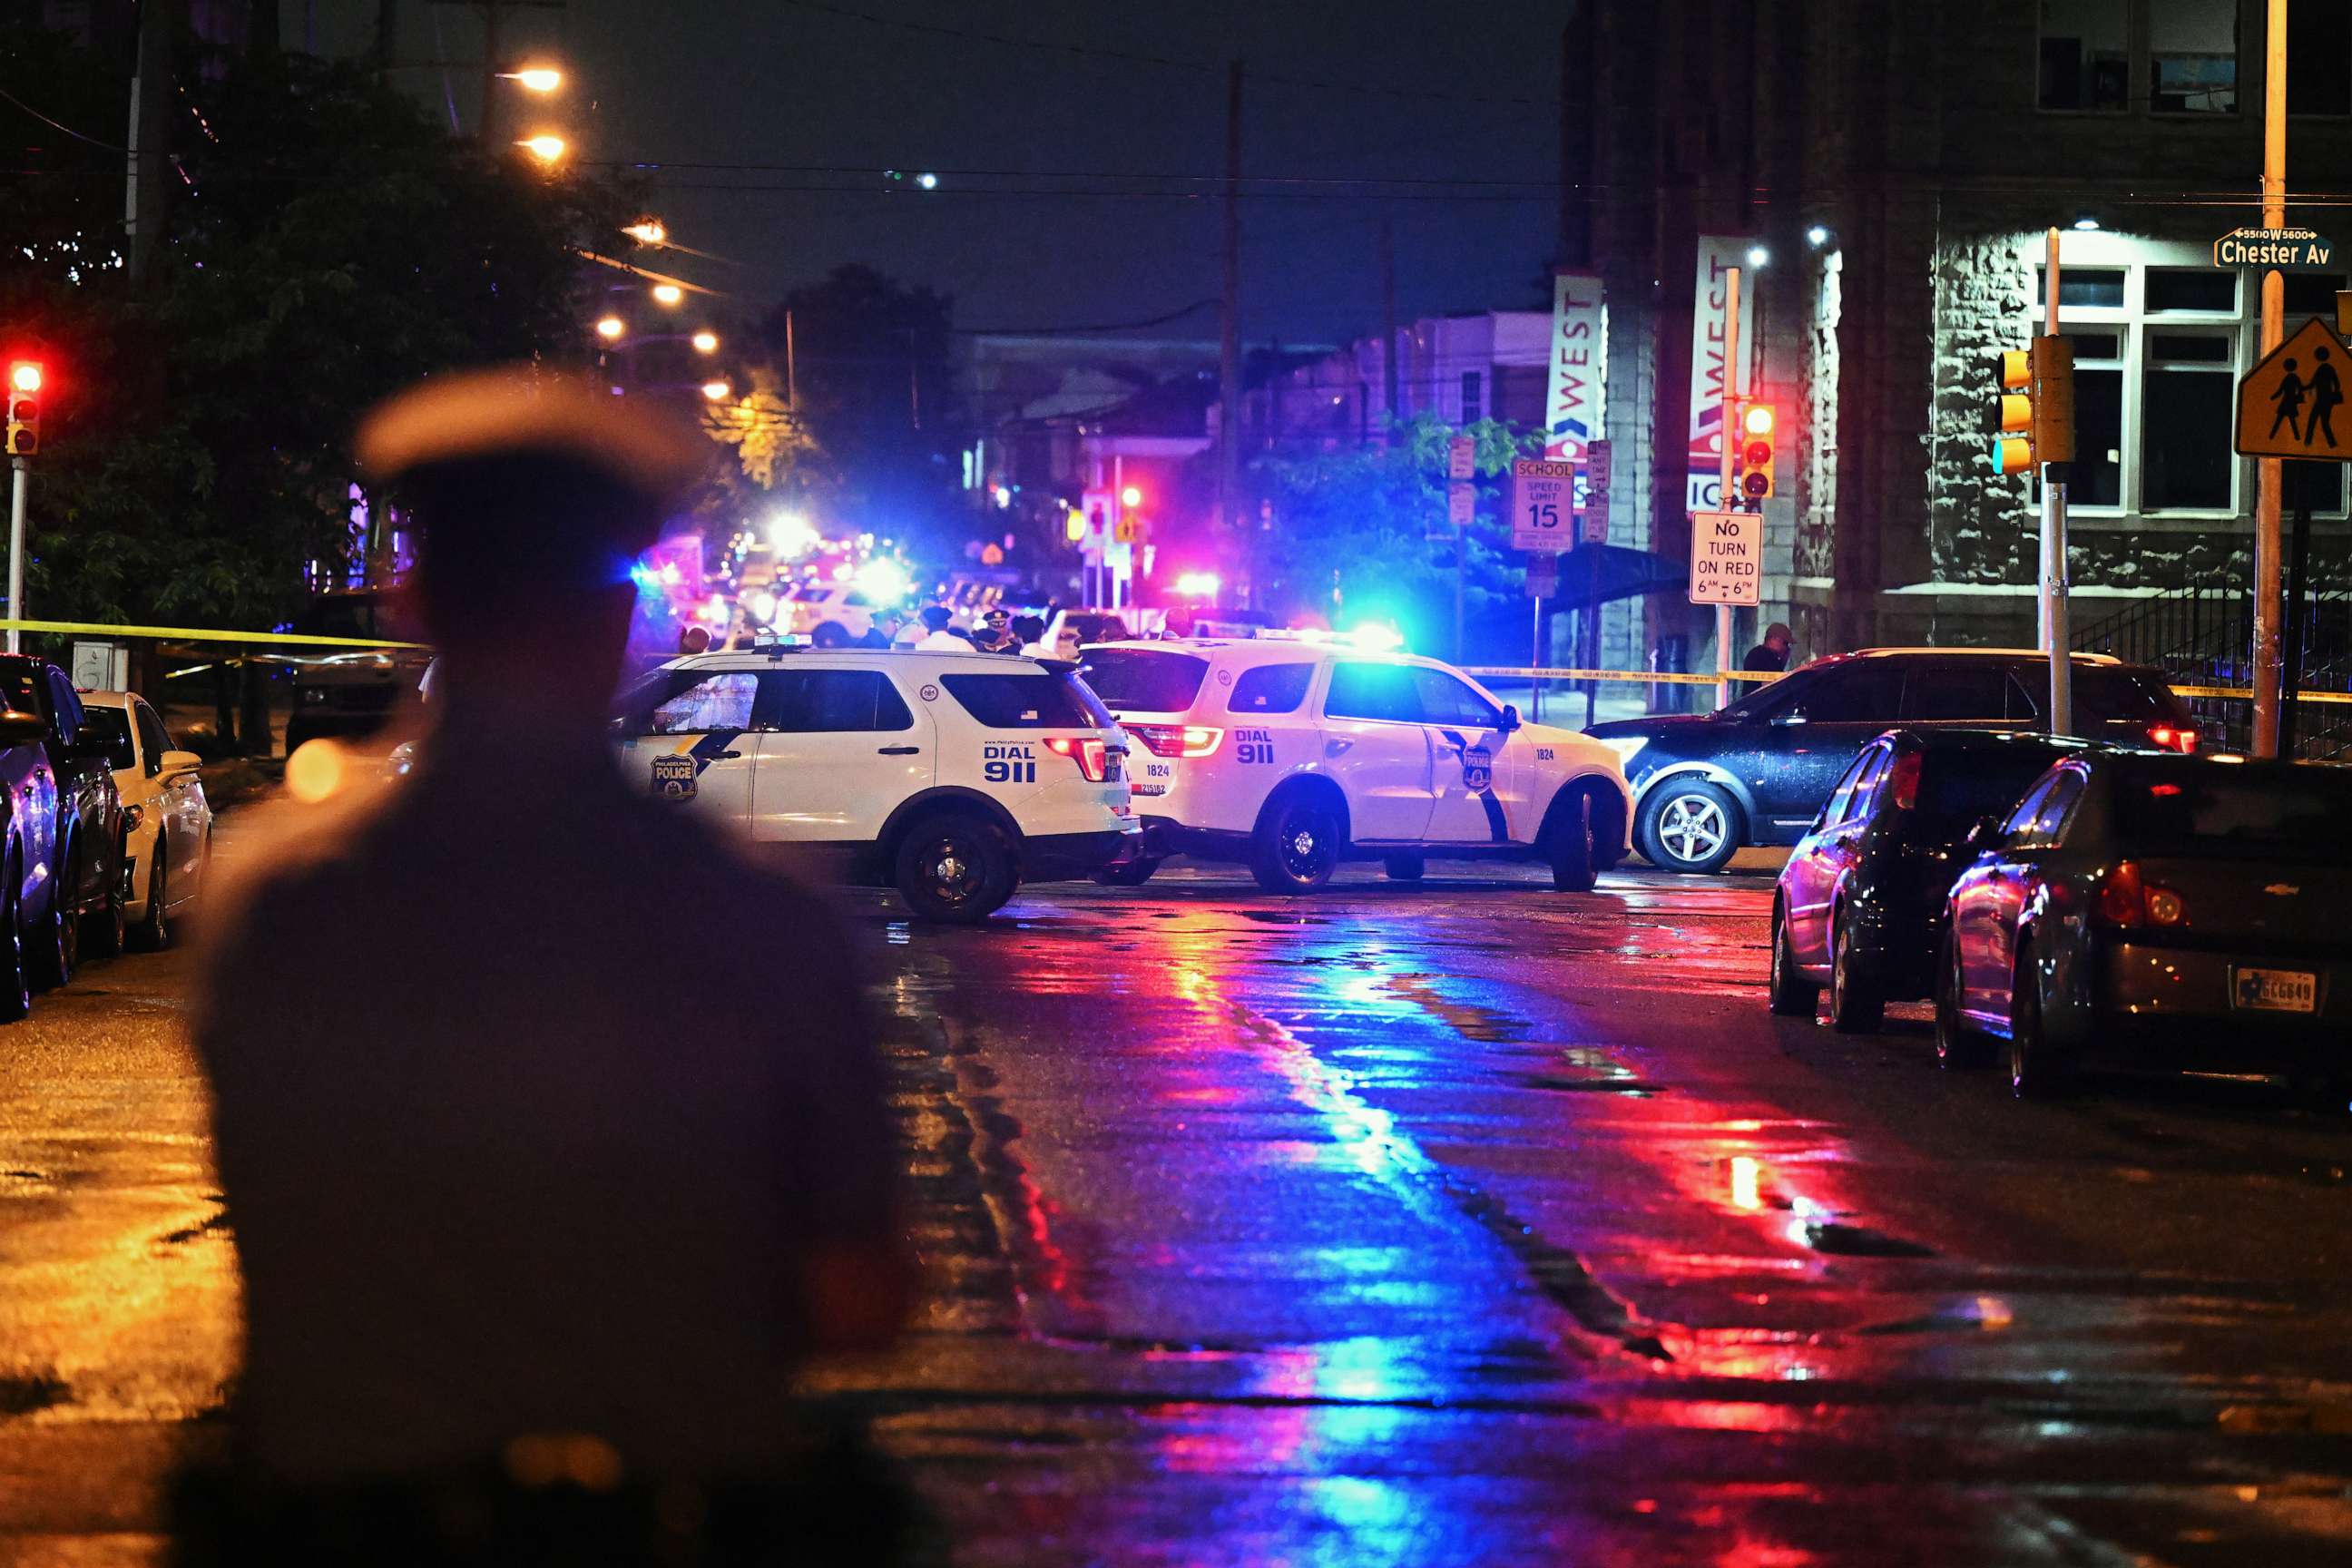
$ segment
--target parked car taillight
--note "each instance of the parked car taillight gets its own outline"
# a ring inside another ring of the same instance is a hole
[[[1108,775],[1109,750],[1106,742],[1097,737],[1049,737],[1043,742],[1047,750],[1076,761],[1084,779],[1091,782],[1105,782]]]
[[[2105,924],[2118,928],[2149,926],[2171,927],[2185,924],[2187,917],[2186,900],[2176,889],[2146,881],[2136,863],[2126,860],[2118,863],[2102,881],[2099,897],[2099,911]]]
[[[1156,755],[1172,758],[1197,758],[1213,754],[1223,742],[1223,729],[1213,727],[1139,724],[1122,721],[1122,728]]]
[[[2182,727],[2158,723],[2148,730],[2148,739],[2156,746],[2187,754],[2193,753],[2199,742],[2199,732],[2192,727]]]

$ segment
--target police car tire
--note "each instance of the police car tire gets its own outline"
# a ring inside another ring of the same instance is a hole
[[[1643,855],[1662,870],[1709,875],[1721,870],[1737,853],[1742,837],[1741,817],[1738,803],[1724,790],[1701,779],[1672,779],[1654,788],[1640,808],[1639,843]],[[1662,819],[1677,800],[1714,805],[1724,833],[1720,843],[1712,853],[1688,859],[1670,852],[1659,835]]]
[[[1418,853],[1390,854],[1383,858],[1383,870],[1388,879],[1405,882],[1419,882],[1425,875],[1425,857]]]
[[[1018,874],[1014,850],[1001,829],[975,815],[955,812],[926,816],[908,828],[897,853],[895,882],[903,899],[920,919],[949,923],[973,923],[984,919],[1006,903],[1017,887]],[[935,879],[936,856],[951,847],[963,858],[971,874],[959,892],[945,889]]]
[[[1551,825],[1548,849],[1556,890],[1586,893],[1597,885],[1599,869],[1595,855],[1591,820],[1591,795],[1586,791],[1570,786],[1575,793],[1560,802]]]
[[[1344,847],[1339,816],[1327,800],[1308,789],[1294,789],[1269,803],[1262,812],[1253,837],[1250,868],[1261,889],[1272,893],[1296,896],[1318,891],[1328,883],[1338,866]],[[1309,847],[1302,853],[1297,847],[1302,837]]]

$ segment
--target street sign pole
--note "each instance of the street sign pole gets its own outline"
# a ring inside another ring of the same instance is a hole
[[[2294,517],[2287,574],[2285,639],[2277,755],[2292,760],[2299,718],[2299,689],[2308,627],[2308,616],[2305,598],[2311,527],[2309,495],[2311,486],[2307,468],[2300,465],[2295,471]]]
[[[13,621],[24,619],[23,589],[23,572],[29,464],[26,457],[13,457],[7,584],[8,615]],[[6,650],[13,654],[20,651],[20,632],[12,626],[6,635]]]
[[[2254,555],[2252,676],[2253,705],[2252,753],[2262,759],[2280,756],[2282,460],[2266,457],[2259,461]],[[2266,230],[2284,227],[2285,98],[2287,0],[2268,0],[2263,132],[2263,222]],[[2275,269],[2266,269],[2262,279],[2260,343],[2264,357],[2280,346],[2284,336],[2284,275]]]
[[[2066,465],[2045,462],[2042,467],[2041,561],[2042,642],[2050,670],[2049,732],[2055,735],[2072,734],[2071,693],[2071,641],[2067,605]],[[2059,336],[2060,285],[2060,230],[2054,225],[2047,230],[2044,335]]]
[[[1728,510],[1731,505],[1734,451],[1733,433],[1738,369],[1741,269],[1733,266],[1727,269],[1727,298],[1725,321],[1725,350],[1718,439],[1720,447],[1718,508]],[[1729,603],[1718,603],[1716,609],[1716,637],[1717,648],[1717,707],[1725,707],[1730,701],[1734,611]]]

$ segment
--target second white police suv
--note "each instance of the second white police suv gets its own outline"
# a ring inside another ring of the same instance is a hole
[[[755,842],[837,852],[856,881],[896,886],[916,914],[938,921],[977,921],[1002,906],[1022,882],[1088,878],[1132,852],[1139,834],[1125,772],[1127,745],[1111,716],[1066,664],[976,653],[816,649],[780,646],[681,658],[659,668],[624,698],[614,722],[623,771],[652,795],[723,823]]]
[[[1139,855],[1105,869],[1103,880],[1140,883],[1170,853],[1245,862],[1265,890],[1297,894],[1322,887],[1345,858],[1381,858],[1392,879],[1419,879],[1427,856],[1535,859],[1549,863],[1557,889],[1583,891],[1627,855],[1631,797],[1613,750],[1576,731],[1530,723],[1455,669],[1430,658],[1277,638],[1110,643],[1083,649],[1079,670],[1137,747],[1129,763],[1146,837]]]

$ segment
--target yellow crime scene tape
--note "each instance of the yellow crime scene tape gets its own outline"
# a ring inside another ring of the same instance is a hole
[[[100,624],[28,619],[21,620],[0,618],[0,630],[74,634],[91,634],[112,637],[151,637],[173,640],[330,647],[371,649],[389,648],[429,650],[428,645],[410,642],[275,632],[239,632],[213,629]]]
[[[1557,668],[1460,667],[1465,673],[1481,677],[1504,677],[1524,679],[1597,680],[1644,684],[1661,683],[1671,684],[1715,685],[1724,679],[1758,682],[1777,680],[1782,672],[1734,671],[1723,673],[1676,673]]]

